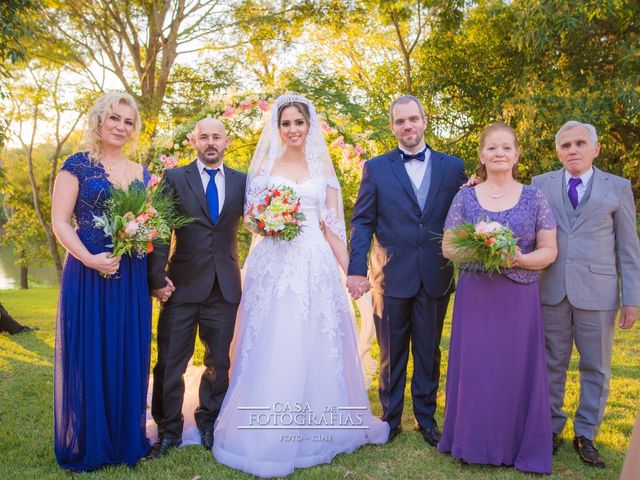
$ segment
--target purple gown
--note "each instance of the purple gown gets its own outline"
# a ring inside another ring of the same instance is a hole
[[[438,449],[466,462],[475,464],[512,465],[521,471],[552,474],[552,429],[539,284],[540,272],[515,268],[490,276],[463,266],[459,276],[453,314],[446,389],[445,422]],[[445,228],[452,228],[464,222],[495,221],[509,226],[518,240],[518,245],[524,254],[535,250],[535,237],[538,230],[556,228],[555,219],[547,201],[539,190],[531,186],[524,186],[520,199],[513,208],[499,212],[486,211],[479,204],[474,188],[463,189],[455,197],[446,219]]]

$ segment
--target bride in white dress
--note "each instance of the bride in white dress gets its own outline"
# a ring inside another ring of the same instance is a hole
[[[295,469],[330,462],[335,455],[352,451],[367,443],[386,443],[389,426],[372,416],[359,360],[351,308],[342,283],[339,268],[346,270],[348,258],[341,192],[315,110],[309,100],[297,94],[286,94],[277,99],[259,142],[249,172],[245,207],[269,186],[291,186],[300,199],[305,219],[301,234],[290,242],[263,237],[255,239],[245,265],[245,279],[234,340],[230,386],[215,426],[213,454],[220,463],[259,476],[270,477],[290,474]]]

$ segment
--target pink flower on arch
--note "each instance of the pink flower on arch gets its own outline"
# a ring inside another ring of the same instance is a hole
[[[253,105],[251,101],[249,100],[248,100],[240,103],[240,108],[242,111],[246,111],[251,110]]]
[[[362,146],[360,145],[356,145],[354,149],[354,153],[356,156],[360,156],[363,152],[364,150]]]
[[[331,145],[334,146],[336,146],[342,149],[343,148],[345,147],[344,137],[342,135],[335,140],[333,141]]]
[[[229,118],[235,115],[236,111],[236,109],[230,105],[226,105],[224,108],[223,115],[224,117]]]
[[[330,132],[331,128],[326,122],[321,122],[320,126],[324,132]]]
[[[263,112],[264,112],[268,111],[270,108],[270,104],[265,100],[259,100],[257,103],[257,108]]]

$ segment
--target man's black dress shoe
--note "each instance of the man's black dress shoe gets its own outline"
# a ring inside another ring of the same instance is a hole
[[[431,427],[433,428],[418,427],[418,432],[420,432],[425,442],[434,447],[437,447],[441,436],[441,434],[437,426]]]
[[[402,430],[403,429],[399,426],[392,428],[389,433],[388,439],[386,443],[391,443],[399,434]]]
[[[213,429],[209,429],[211,430],[205,431],[200,430],[201,441],[201,445],[207,450],[211,450],[213,448],[214,440],[214,436]]]
[[[167,454],[170,449],[177,447],[181,445],[181,439],[171,438],[159,438],[150,451],[144,458],[145,460],[150,459],[154,459],[159,458]]]
[[[583,436],[574,437],[574,447],[583,463],[596,468],[605,468],[605,463],[591,440]]]
[[[564,441],[560,436],[560,434],[554,433],[552,435],[552,442],[553,448],[552,452],[554,456],[555,455],[560,447],[564,442]]]

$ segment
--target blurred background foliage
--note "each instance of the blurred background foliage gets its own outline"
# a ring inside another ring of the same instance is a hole
[[[208,115],[224,119],[234,139],[224,161],[246,171],[262,125],[264,106],[286,91],[298,91],[312,100],[326,124],[327,139],[342,184],[347,219],[356,197],[362,162],[395,146],[388,127],[388,106],[396,96],[411,92],[423,101],[428,119],[427,142],[434,148],[464,158],[469,174],[475,168],[479,133],[487,124],[501,119],[515,128],[522,146],[520,173],[526,183],[532,176],[558,167],[553,138],[560,125],[571,118],[595,124],[603,148],[596,165],[603,169],[630,179],[637,199],[640,192],[640,5],[636,0],[480,0],[429,0],[407,1],[371,0],[175,0],[167,3],[150,0],[43,0],[13,0],[0,4],[0,189],[2,242],[12,244],[22,265],[51,261],[60,272],[62,261],[49,222],[51,185],[65,156],[81,148],[86,109],[100,92],[115,89],[130,92],[140,104],[145,128],[133,157],[146,164],[163,154],[176,155],[183,164],[194,158],[185,137],[197,120]]]

